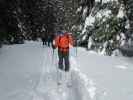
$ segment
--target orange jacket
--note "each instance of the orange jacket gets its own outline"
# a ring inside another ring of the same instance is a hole
[[[55,42],[54,46],[57,47],[58,47],[59,50],[65,52],[69,51],[69,45],[72,45],[73,47],[74,41],[73,43],[73,39],[71,35],[67,33],[63,33],[65,34],[62,36],[58,36],[55,38]]]

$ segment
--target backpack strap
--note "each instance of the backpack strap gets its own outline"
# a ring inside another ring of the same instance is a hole
[[[59,44],[61,40],[61,36],[59,36]]]

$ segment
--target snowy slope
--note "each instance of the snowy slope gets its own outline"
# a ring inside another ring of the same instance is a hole
[[[119,58],[102,56],[97,54],[93,52],[88,52],[81,48],[78,48],[77,53],[76,57],[76,49],[72,47],[70,54],[70,58],[72,70],[71,71],[72,78],[71,82],[73,87],[69,88],[64,84],[60,86],[57,85],[57,60],[58,62],[57,55],[57,51],[54,52],[54,56],[52,49],[47,47],[42,47],[40,42],[27,42],[26,44],[20,45],[4,46],[0,51],[0,100],[132,100],[133,98],[133,85],[132,87],[133,81],[132,77],[133,73],[133,67],[132,59],[124,58]]]
[[[97,88],[96,95],[96,100],[132,100],[133,98],[133,85],[132,87],[133,81],[132,77],[133,73],[133,63],[132,61],[133,59],[125,58],[120,58],[110,57],[99,55],[98,55],[94,52],[89,52],[89,53],[82,49],[81,48],[78,52],[78,56],[77,61],[80,69],[82,73],[83,73],[89,77],[87,78],[93,79],[93,80],[96,84],[96,90]],[[84,60],[81,59],[85,58],[84,59]]]
[[[32,44],[30,43],[28,44],[20,45],[4,46],[0,52],[0,100],[31,100],[31,98],[32,92],[38,83],[41,71],[44,50],[41,48],[40,44],[36,43]]]

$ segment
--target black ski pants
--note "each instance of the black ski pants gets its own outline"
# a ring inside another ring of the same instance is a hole
[[[69,51],[67,52],[63,52],[59,50],[58,51],[59,62],[58,63],[59,69],[67,71],[69,71],[70,66],[69,61]]]

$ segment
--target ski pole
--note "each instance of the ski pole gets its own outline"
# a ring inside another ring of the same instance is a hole
[[[57,60],[57,53],[56,55],[54,50],[53,48],[53,51],[52,56],[53,54],[52,59],[52,63],[54,67],[54,63],[55,64],[56,70],[57,77],[56,78],[56,79],[58,85],[58,79],[59,81],[58,77],[59,79],[58,74],[58,68],[56,63],[55,63],[54,62],[55,59]],[[56,56],[55,55],[56,58],[54,59],[54,53]]]
[[[54,49],[51,51],[53,51],[52,54],[52,65],[54,65]]]
[[[77,56],[77,45],[76,47],[76,58]]]
[[[55,55],[56,55],[56,63],[55,64],[57,77],[56,76],[57,80],[57,86],[59,83],[59,74],[57,61],[58,57],[57,51]]]
[[[76,40],[76,58],[77,56],[77,38]]]

